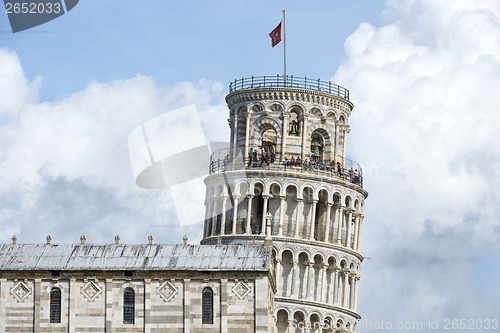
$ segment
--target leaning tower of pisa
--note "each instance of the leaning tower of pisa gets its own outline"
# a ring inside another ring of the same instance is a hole
[[[278,75],[274,76],[243,78],[231,82],[226,100],[229,109],[230,147],[212,153],[210,164],[210,174],[206,179],[206,212],[202,244],[237,244],[263,242],[273,247],[274,265],[277,292],[273,308],[276,332],[356,332],[356,323],[360,316],[357,312],[357,291],[360,278],[360,264],[363,259],[360,249],[364,202],[369,193],[363,189],[362,167],[346,157],[346,141],[349,130],[348,119],[353,109],[348,90],[330,82]],[[250,150],[258,152],[253,156],[249,154]]]

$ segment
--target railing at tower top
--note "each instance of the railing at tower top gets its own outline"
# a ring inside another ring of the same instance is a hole
[[[277,75],[273,76],[254,76],[247,78],[236,79],[229,84],[229,91],[230,93],[241,90],[260,88],[289,88],[302,89],[323,92],[337,96],[349,100],[349,90],[330,81],[323,81],[319,79],[313,79],[305,77],[295,77],[292,75],[282,76],[284,75]]]
[[[332,163],[332,161],[322,161],[322,163],[311,163],[302,161],[293,163],[290,160],[286,161],[269,161],[269,166],[265,161],[261,163],[260,157],[251,161],[245,160],[240,155],[231,161],[229,148],[223,148],[212,153],[210,158],[209,171],[210,175],[228,171],[250,170],[279,171],[294,172],[306,174],[311,174],[348,181],[356,185],[363,187],[363,175],[361,166],[358,163],[346,158],[343,166],[340,161]]]

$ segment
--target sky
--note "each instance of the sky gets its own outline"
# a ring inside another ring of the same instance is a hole
[[[117,233],[125,243],[145,243],[150,233],[157,242],[180,243],[185,233],[192,244],[200,241],[202,224],[180,226],[170,191],[140,189],[135,183],[128,150],[128,137],[138,126],[171,110],[195,104],[206,141],[227,141],[229,134],[227,123],[228,112],[224,99],[232,79],[283,73],[283,42],[273,49],[268,34],[278,25],[286,9],[287,74],[330,80],[349,89],[355,108],[349,120],[348,153],[364,167],[364,186],[370,193],[365,205],[361,249],[366,258],[361,269],[358,309],[363,318],[358,332],[395,331],[446,332],[453,319],[463,320],[476,331],[496,331],[493,319],[500,319],[500,192],[500,107],[498,89],[500,82],[500,2],[492,0],[450,0],[256,1],[232,1],[84,0],[66,15],[33,29],[12,34],[6,14],[0,13],[0,232],[0,242],[8,243],[15,233],[19,243],[42,243],[49,233],[54,243],[77,243],[83,233],[89,243],[111,243]]]

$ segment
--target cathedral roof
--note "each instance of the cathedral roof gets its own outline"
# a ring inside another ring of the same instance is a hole
[[[183,271],[194,270],[217,271],[268,271],[270,266],[270,257],[271,249],[260,245],[168,245],[164,244],[142,245],[68,245],[46,244],[5,244],[0,246],[0,271],[33,270],[56,270],[69,271],[92,270],[106,271],[123,270],[164,270]]]

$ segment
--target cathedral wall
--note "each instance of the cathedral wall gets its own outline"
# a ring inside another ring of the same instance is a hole
[[[53,332],[86,333],[100,332],[107,333],[135,332],[154,333],[208,333],[223,332],[232,333],[251,332],[260,333],[269,332],[272,321],[272,299],[274,295],[268,275],[262,274],[258,276],[249,272],[228,272],[215,275],[195,271],[172,277],[161,273],[150,273],[140,277],[134,271],[134,277],[98,276],[91,272],[63,273],[59,276],[37,278],[34,272],[2,274],[4,278],[0,278],[0,333],[15,332]],[[203,323],[202,316],[203,293],[208,287],[213,293],[213,323]],[[134,291],[133,323],[124,323],[124,295],[126,288]],[[59,322],[50,322],[55,310],[51,306],[51,292],[56,289],[60,291]]]

